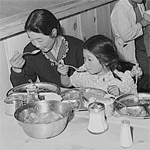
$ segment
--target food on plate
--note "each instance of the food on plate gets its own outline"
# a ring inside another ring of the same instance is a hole
[[[83,96],[87,98],[87,99],[91,99],[89,98],[93,97],[98,99],[104,97],[106,93],[105,91],[99,89],[89,88],[85,88],[83,91]]]
[[[81,109],[85,109],[84,106],[84,102],[79,99],[74,99],[76,100],[65,100],[66,103],[67,101],[70,105],[71,103],[71,105],[74,110]]]
[[[135,118],[150,118],[150,94],[148,93],[139,93],[138,92],[137,97],[138,100],[137,101],[134,94],[126,94],[121,96],[116,99],[115,106],[116,111],[122,115],[129,116]]]
[[[87,109],[88,105],[93,102],[97,99],[99,99],[103,98],[106,93],[105,91],[99,89],[91,88],[74,88],[76,89],[66,90],[61,92],[61,94],[60,94],[64,102],[65,101],[70,102],[71,106],[72,104],[73,109]]]
[[[120,109],[120,112],[125,115],[129,116],[138,117],[143,117],[147,116],[147,113],[145,109],[143,108],[145,107],[139,106],[135,106],[131,107],[124,107]]]
[[[57,89],[54,87],[38,86],[40,87],[36,86],[32,85],[33,86],[27,86],[26,91],[33,89],[31,90],[37,90],[37,92],[57,92]],[[24,91],[22,88],[22,93]],[[20,91],[21,93],[21,88]]]
[[[146,98],[148,97],[141,97],[139,100],[140,105],[141,104],[150,105],[150,97]]]
[[[80,91],[76,89],[71,89],[73,90],[66,90],[62,92],[61,93],[62,98],[65,100],[72,100],[79,99],[79,97]]]
[[[127,106],[135,106],[139,104],[139,100],[138,102],[136,98],[134,95],[129,95],[131,96],[128,96],[124,98],[122,98],[120,102]],[[118,99],[118,101],[119,101],[119,100]]]

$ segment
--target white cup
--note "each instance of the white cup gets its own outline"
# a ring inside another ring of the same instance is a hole
[[[5,113],[10,116],[13,116],[15,111],[16,111],[16,109],[23,105],[23,102],[21,100],[17,99],[12,99],[12,100],[7,98],[4,100],[5,106]]]

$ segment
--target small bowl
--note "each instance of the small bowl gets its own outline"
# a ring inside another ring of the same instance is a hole
[[[13,96],[9,96],[11,97],[6,97],[8,98],[4,99],[5,107],[5,113],[10,116],[13,116],[15,111],[20,107],[23,105],[23,101],[21,99],[20,100],[18,96],[18,98]]]
[[[113,116],[115,112],[115,108],[114,105],[115,99],[110,98],[106,98],[108,99],[104,99],[106,100],[103,102],[105,106],[105,108],[106,116],[109,117]]]

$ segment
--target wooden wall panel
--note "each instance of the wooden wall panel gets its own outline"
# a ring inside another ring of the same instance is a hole
[[[12,86],[10,82],[10,59],[11,59],[13,55],[15,50],[19,50],[17,51],[22,52],[24,47],[25,47],[25,46],[29,41],[28,37],[27,37],[26,33],[22,33],[24,34],[19,34],[19,35],[8,38],[2,41],[0,41],[0,99],[4,98],[6,96],[6,92],[11,88],[12,88]]]
[[[9,73],[7,60],[6,56],[7,58],[5,51],[4,41],[0,41],[0,100],[3,100],[5,98],[6,94],[6,93],[11,87],[10,81],[9,80]]]
[[[4,45],[5,43],[5,49],[8,66],[10,69],[10,64],[9,62],[12,57],[14,54],[16,50],[20,52],[24,51],[23,50],[23,49],[29,41],[29,40],[26,33],[22,33],[24,34],[19,34],[16,36],[14,36],[5,40]]]
[[[86,40],[92,36],[98,33],[97,26],[96,10],[97,9],[92,9],[94,10],[90,10],[85,12],[81,14],[80,15],[81,29],[82,39],[85,41]]]
[[[60,21],[61,25],[63,29],[63,33],[68,35],[72,35],[73,36],[81,39],[82,38],[81,35],[81,30],[79,18],[79,15],[75,15],[77,16],[70,17]]]
[[[98,33],[101,34],[105,35],[111,38],[111,32],[110,17],[110,4],[106,5],[104,5],[96,9],[97,17],[97,21],[98,19],[97,23],[98,29]]]
[[[118,1],[113,1],[115,2],[110,3],[110,15],[115,5]],[[112,28],[111,31],[111,39],[114,40],[115,40],[114,36],[113,35]]]

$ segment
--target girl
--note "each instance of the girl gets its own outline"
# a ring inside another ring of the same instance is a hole
[[[83,52],[84,60],[84,64],[79,68],[80,72],[79,71],[75,71],[72,76],[68,77],[67,72],[67,67],[64,66],[66,65],[59,65],[58,70],[61,74],[61,80],[62,84],[66,87],[74,86],[75,87],[92,87],[101,89],[115,96],[119,96],[122,93],[130,93],[128,92],[136,93],[137,91],[137,86],[134,81],[133,76],[135,76],[137,72],[139,77],[142,73],[142,72],[140,68],[136,66],[133,67],[133,64],[125,62],[119,60],[116,48],[113,42],[108,38],[102,35],[97,35],[92,37],[85,42]]]

